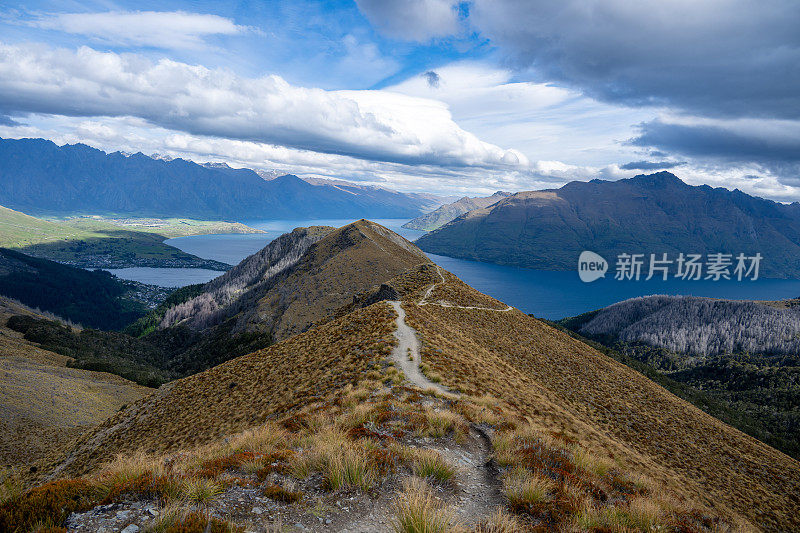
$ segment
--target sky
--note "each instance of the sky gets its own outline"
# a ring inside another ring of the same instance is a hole
[[[0,138],[43,137],[60,144],[81,142],[108,151],[140,152],[311,176],[343,179],[408,191],[456,195],[553,188],[572,180],[617,179],[668,169],[688,183],[725,187],[784,202],[800,201],[800,2],[793,0],[559,0],[475,0],[239,1],[1,1],[0,6]]]

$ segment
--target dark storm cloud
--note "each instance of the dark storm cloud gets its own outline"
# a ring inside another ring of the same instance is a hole
[[[620,168],[624,170],[646,170],[669,169],[686,164],[686,162],[653,161],[634,161],[621,165]]]
[[[532,79],[560,82],[601,100],[635,106],[646,105],[664,106],[703,116],[734,117],[800,118],[800,2],[796,0],[721,0],[714,1],[612,0],[474,0],[470,4],[465,24],[492,43],[523,76],[527,70]],[[380,28],[386,27],[388,16],[396,11],[386,6],[404,6],[400,0],[383,0],[378,10],[374,2],[358,2],[363,12]],[[410,33],[411,19],[396,16],[391,19],[393,36],[403,36],[403,24]],[[441,6],[443,0],[414,0],[419,4]],[[449,4],[455,9],[460,3],[454,0]]]
[[[758,123],[736,125],[739,127],[701,124],[676,124],[655,120],[639,125],[640,135],[628,141],[634,146],[653,147],[663,151],[691,156],[746,161],[777,162],[800,162],[800,135],[797,128],[782,130],[779,125],[769,129],[757,129]]]
[[[796,0],[734,0],[681,2],[610,0],[595,2],[580,0],[476,0],[469,19],[494,42],[507,50],[511,58],[521,66],[531,68],[550,78],[570,84],[599,99],[631,105],[664,105],[706,116],[800,118],[800,3]]]
[[[440,78],[439,74],[434,71],[428,71],[423,74],[423,76],[426,80],[429,87],[434,88],[439,88]]]
[[[22,124],[5,114],[1,113],[0,114],[0,126],[8,126],[10,127],[19,126]]]

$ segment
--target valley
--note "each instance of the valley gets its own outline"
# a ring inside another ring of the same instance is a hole
[[[800,63],[800,4],[797,0],[689,2],[462,0],[71,2],[6,0],[0,8],[0,533],[800,533]]]
[[[427,507],[426,519],[476,531],[504,524],[513,531],[569,527],[596,531],[605,524],[659,524],[669,530],[710,531],[722,528],[780,531],[795,527],[800,465],[793,459],[737,431],[663,389],[648,378],[565,333],[475,289],[431,261],[410,242],[375,222],[360,220],[340,228],[317,226],[288,232],[210,284],[186,287],[129,329],[128,340],[101,332],[96,347],[117,345],[121,356],[169,369],[171,381],[34,462],[36,468],[14,474],[29,490],[16,493],[0,505],[0,524],[53,520],[75,531],[203,520],[215,527],[267,529],[283,522],[307,530],[387,531]],[[78,348],[76,333],[51,331],[48,349]],[[66,507],[38,507],[45,494],[70,500]],[[27,324],[43,328],[42,318],[29,317]],[[25,321],[16,317],[7,324],[21,330]],[[538,497],[519,491],[541,486]]]

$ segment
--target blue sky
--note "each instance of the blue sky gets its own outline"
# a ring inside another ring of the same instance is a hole
[[[312,176],[350,179],[406,190],[457,194],[556,187],[570,180],[617,179],[667,167],[689,183],[724,186],[783,201],[800,201],[800,4],[791,0],[640,1],[545,0],[360,0],[356,2],[4,2],[0,8],[0,137],[47,137],[59,143],[83,142],[106,150],[141,151]]]

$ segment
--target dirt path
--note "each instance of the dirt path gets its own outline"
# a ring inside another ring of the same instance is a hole
[[[398,341],[392,352],[391,356],[397,368],[403,372],[407,380],[423,389],[432,388],[442,393],[450,392],[442,386],[431,381],[423,375],[419,368],[421,361],[419,343],[415,330],[406,324],[405,320],[406,314],[401,305],[401,301],[388,301],[398,315],[396,321],[397,327],[394,334]]]
[[[405,320],[406,314],[402,307],[401,301],[388,301],[398,315],[396,320],[397,328],[394,334],[398,340],[398,344],[393,350],[391,356],[397,367],[404,372],[407,380],[424,389],[432,388],[440,392],[449,392],[446,388],[429,380],[420,370],[421,358],[417,336],[415,330],[406,324]],[[441,307],[464,309],[473,309],[497,312],[507,312],[512,310],[511,305],[504,309],[500,309],[476,306],[462,306],[443,301],[433,302],[429,301],[430,296],[435,288],[440,284],[446,282],[440,267],[436,265],[437,272],[441,281],[430,285],[417,305],[437,305]]]
[[[438,305],[442,307],[464,309],[473,309],[497,312],[506,312],[510,311],[514,308],[510,306],[504,309],[500,309],[477,306],[462,306],[443,301],[433,302],[428,300],[433,290],[440,284],[446,282],[446,281],[441,271],[441,267],[436,265],[437,272],[441,280],[440,282],[432,284],[426,291],[422,298],[417,304],[421,306],[428,305]]]

